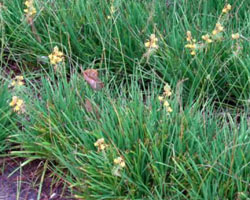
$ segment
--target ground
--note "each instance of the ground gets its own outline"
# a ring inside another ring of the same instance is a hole
[[[1,159],[0,162],[3,166],[0,175],[0,200],[33,200],[37,199],[39,192],[40,178],[41,177],[37,175],[41,172],[43,162],[39,161],[35,161],[20,169],[13,173],[20,165],[21,160],[9,159]],[[71,199],[69,192],[66,192],[64,187],[62,183],[53,184],[53,179],[49,176],[50,174],[49,172],[45,177],[44,182],[43,180],[42,188],[39,200],[67,200]]]

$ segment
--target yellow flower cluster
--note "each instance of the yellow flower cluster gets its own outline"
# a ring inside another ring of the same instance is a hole
[[[12,100],[9,105],[12,107],[13,107],[14,112],[19,112],[17,113],[24,112],[24,102],[23,100],[18,98],[17,96],[13,96],[12,99]]]
[[[107,146],[107,144],[105,144],[104,138],[102,138],[98,139],[94,144],[94,147],[95,145],[98,149],[98,151],[100,151],[105,150],[105,149]]]
[[[185,45],[185,48],[187,48],[191,50],[190,54],[194,56],[195,54],[196,56],[196,51],[195,51],[197,46],[196,45],[196,40],[192,38],[192,35],[190,31],[187,31],[186,35],[187,35],[186,41],[187,39],[188,44]]]
[[[163,93],[166,97],[170,97],[172,95],[171,86],[170,88],[169,84],[166,84],[164,87],[164,93]]]
[[[203,34],[202,39],[208,43],[212,43],[213,41],[210,37],[210,35],[208,34],[205,35],[204,36]]]
[[[215,28],[212,32],[213,35],[217,35],[218,34],[224,30],[223,26],[219,23],[216,23],[216,24]]]
[[[11,81],[11,86],[14,86],[12,87],[17,86],[23,86],[24,84],[24,80],[23,76],[16,76],[12,82]]]
[[[187,34],[187,39],[186,37],[187,42],[192,42],[192,35],[190,31],[187,31],[186,36]]]
[[[170,103],[166,100],[165,99],[164,106],[165,107],[167,112],[170,113],[173,111],[169,104]]]
[[[27,8],[23,10],[25,11],[23,12],[25,12],[27,17],[30,18],[34,16],[37,12],[35,6],[34,8],[34,4],[33,0],[26,0],[25,3],[25,4]]]
[[[206,34],[201,37],[204,42],[198,41],[197,43],[196,40],[192,38],[192,35],[190,31],[187,31],[186,35],[187,35],[186,39],[188,43],[184,46],[190,50],[191,55],[196,55],[196,52],[201,49],[206,48],[209,44],[214,42],[215,41],[221,40],[223,39],[223,35],[221,34],[224,30],[223,24],[226,19],[227,19],[227,15],[223,15],[226,14],[232,9],[232,6],[230,4],[226,4],[223,9],[222,12],[222,13],[219,17],[214,29],[213,30],[211,33]],[[240,34],[238,33],[236,33],[231,35],[231,39],[233,40],[237,40],[240,38]]]
[[[166,109],[167,112],[170,113],[173,111],[172,108],[171,108],[169,103],[166,99],[166,98],[171,96],[172,95],[171,86],[170,88],[169,84],[167,84],[164,86],[164,90],[163,95],[165,96],[159,96],[158,98],[160,102],[164,101],[164,102],[163,104]],[[165,102],[164,100],[165,98]]]
[[[236,34],[232,34],[232,39],[235,40],[239,39],[240,38],[240,34],[238,33],[234,33]]]
[[[48,56],[50,60],[50,62],[52,65],[56,65],[63,61],[64,59],[64,55],[60,50],[59,52],[59,48],[56,46],[55,46],[52,53]]]
[[[157,46],[158,38],[156,38],[155,34],[151,34],[150,37],[150,39],[146,42],[145,43],[145,47],[151,49],[158,49],[158,44]]]
[[[124,168],[126,165],[124,159],[122,157],[118,157],[114,159],[114,164],[120,166],[122,168]]]
[[[223,13],[225,14],[229,12],[231,9],[232,8],[230,4],[226,4],[223,9],[222,12]]]

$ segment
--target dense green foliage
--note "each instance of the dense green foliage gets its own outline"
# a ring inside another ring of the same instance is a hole
[[[221,41],[216,41],[204,49],[200,49],[196,56],[192,58],[184,47],[186,43],[185,34],[189,29],[196,41],[202,41],[201,36],[212,32],[226,2],[220,1],[195,0],[191,1],[173,1],[169,0],[166,7],[166,0],[152,1],[123,1],[119,0],[113,1],[86,0],[66,1],[36,1],[37,14],[34,18],[34,24],[41,40],[41,44],[25,19],[23,10],[25,7],[22,1],[18,0],[4,1],[4,6],[1,10],[2,28],[2,38],[3,54],[30,68],[38,65],[47,66],[43,56],[47,56],[57,44],[68,56],[68,66],[75,66],[76,62],[85,66],[90,66],[107,70],[109,73],[114,72],[120,79],[125,76],[132,75],[135,69],[140,69],[145,76],[150,79],[150,75],[154,74],[169,82],[175,84],[182,79],[187,79],[184,89],[185,99],[190,102],[198,98],[206,99],[213,98],[219,102],[244,105],[249,96],[250,86],[249,82],[250,72],[249,66],[250,58],[247,52],[250,47],[249,42],[250,5],[249,1],[240,1],[232,2],[232,11],[221,20],[225,30]],[[159,39],[159,49],[147,60],[144,55],[146,51],[144,43],[153,32]],[[239,32],[242,36],[236,48],[240,48],[239,52],[234,52],[235,41],[231,40],[231,33]],[[112,13],[111,6],[115,7]]]
[[[25,163],[37,159],[47,160],[50,168],[70,186],[78,198],[87,199],[218,199],[247,199],[250,195],[249,189],[250,183],[249,168],[250,158],[250,122],[249,118],[250,82],[250,2],[246,0],[240,1],[192,0],[125,0],[56,0],[34,1],[34,6],[37,12],[29,19],[25,13],[26,6],[22,0],[4,0],[0,5],[0,84],[0,151],[9,150],[11,156],[28,158]],[[99,77],[104,83],[104,88],[99,91],[93,90],[87,83],[81,71],[90,68],[99,70]],[[163,88],[167,83],[171,86],[172,94],[162,102],[158,99],[167,90]],[[11,85],[17,72],[24,76],[24,85]],[[223,29],[219,34],[211,34],[219,22]],[[231,3],[232,7],[227,13],[221,14],[226,3]],[[214,42],[208,43],[202,37],[208,33]],[[187,31],[191,31],[192,39],[188,42]],[[239,38],[233,39],[232,34],[239,33]],[[116,164],[118,157],[124,164]],[[16,102],[12,101],[13,96],[18,96]],[[103,138],[102,146],[96,144]],[[192,44],[191,48],[185,48],[187,44]]]
[[[12,130],[11,130],[13,126],[12,127],[11,119],[13,116],[13,115],[10,108],[8,103],[9,99],[11,96],[8,89],[8,85],[1,81],[0,84],[1,84],[0,93],[0,133],[0,153],[2,153],[5,149],[6,148],[8,143],[7,140],[6,140]]]
[[[168,114],[157,99],[156,90],[142,93],[135,84],[130,89],[130,97],[121,96],[114,98],[107,89],[99,93],[88,90],[81,77],[74,75],[69,83],[63,77],[59,83],[52,80],[43,79],[40,91],[41,98],[37,99],[31,94],[30,99],[26,102],[32,102],[27,108],[27,115],[32,119],[29,121],[20,119],[26,129],[17,133],[11,140],[20,144],[25,151],[12,152],[18,156],[24,156],[31,159],[47,159],[54,164],[55,169],[78,191],[79,196],[86,198],[102,199],[220,199],[225,197],[232,199],[241,193],[247,195],[249,179],[249,137],[250,133],[247,122],[247,117],[243,112],[239,122],[230,114],[226,112],[221,114],[214,112],[208,101],[202,108],[197,104],[189,105],[183,111],[178,102],[182,98],[175,95],[168,101],[173,108],[173,112]],[[116,175],[113,160],[120,155],[125,159],[126,167],[120,171],[120,176]],[[94,144],[99,138],[104,138],[108,147],[103,151],[98,152]],[[88,98],[93,107],[92,113],[86,112],[84,102]],[[68,172],[66,177],[64,173],[66,168]],[[177,87],[174,91],[179,92]],[[120,93],[125,94],[125,90]]]

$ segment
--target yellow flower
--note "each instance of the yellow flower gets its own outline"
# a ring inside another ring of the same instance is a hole
[[[17,101],[18,101],[18,97],[17,96],[13,96],[12,99],[12,100],[9,105],[12,107],[15,105],[16,105]]]
[[[164,87],[164,94],[167,98],[168,97],[172,95],[171,88],[169,85],[170,84],[166,84]]]
[[[164,97],[163,96],[159,96],[158,99],[160,102],[163,101]]]
[[[28,1],[24,1],[26,2],[24,3],[27,8],[23,10],[25,11],[23,12],[25,12],[27,17],[32,17],[37,13],[36,9],[33,4],[34,4],[33,1],[34,0],[26,0]]]
[[[115,11],[115,7],[112,5],[110,9],[111,14],[113,14]]]
[[[171,88],[169,84],[166,84],[164,87],[164,91],[163,95],[166,97],[168,97],[172,95],[172,93]],[[163,106],[165,107],[166,111],[170,113],[171,112],[173,111],[171,107],[170,106],[169,102],[166,100],[164,101]],[[161,101],[163,101],[164,99],[164,97],[160,96],[157,98]]]
[[[229,4],[227,4],[226,8],[229,10],[231,10],[231,5]]]
[[[12,100],[9,105],[12,107],[13,107],[14,112],[20,112],[18,113],[23,112],[24,112],[24,102],[23,100],[18,98],[17,96],[13,96],[12,99]]]
[[[24,80],[23,76],[16,76],[16,79],[19,81],[23,81]]]
[[[126,165],[124,159],[122,157],[118,157],[114,159],[114,164],[118,165],[122,168],[124,168]]]
[[[195,54],[196,56],[196,52],[195,51],[191,51],[191,53],[190,54],[194,56]]]
[[[33,5],[33,0],[27,0],[27,2],[26,0],[24,4],[28,7],[34,6]]]
[[[192,36],[190,31],[187,31],[186,35],[187,35],[186,41],[187,40],[189,42],[193,41],[192,40]]]
[[[20,111],[20,107],[16,106],[13,108],[14,112],[16,112]]]
[[[216,26],[216,28],[219,30],[217,31],[221,31],[220,32],[224,30],[223,26],[221,24],[217,23]]]
[[[202,38],[204,40],[208,43],[212,43],[212,40],[211,40],[209,35],[207,34],[205,35],[203,35]]]
[[[169,107],[169,102],[167,101],[165,101],[164,104],[165,107]]]
[[[222,11],[222,13],[226,13],[225,14],[229,12],[231,10],[231,6],[232,5],[229,4],[225,5]]]
[[[219,32],[217,30],[213,30],[212,33],[214,35],[215,35]]]
[[[198,46],[194,43],[196,43],[196,39],[193,39],[190,31],[187,31],[187,36],[186,40],[188,41],[188,44],[185,45],[185,48],[187,48],[191,50],[191,55],[195,55],[195,50],[197,47]]]
[[[170,106],[169,102],[167,101],[164,102],[164,107],[166,108],[167,112],[171,113],[173,111],[171,107]]]
[[[196,47],[196,45],[194,44],[186,44],[185,47],[191,49],[195,49]]]
[[[236,34],[232,34],[232,39],[235,40],[239,39],[240,38],[240,34],[238,33],[234,33]]]
[[[60,50],[59,52],[59,48],[56,46],[55,46],[52,53],[48,56],[50,60],[50,62],[52,65],[56,65],[61,62],[64,61],[64,55]]]
[[[22,99],[18,99],[17,104],[16,102],[16,106],[20,106],[19,107],[23,105],[23,100]]]
[[[215,28],[212,32],[213,35],[215,35],[223,31],[224,30],[223,26],[219,23],[217,23]]]
[[[94,144],[94,146],[98,147],[98,151],[104,150],[107,146],[105,143],[104,138],[101,138],[97,140]]]
[[[24,80],[23,76],[16,76],[12,82],[11,81],[11,86],[23,86],[24,84],[23,80]]]
[[[166,110],[167,108],[167,112],[171,113],[173,111],[171,107],[167,107]]]
[[[158,38],[156,38],[155,34],[151,34],[150,39],[149,41],[145,42],[145,46],[146,48],[150,48],[151,50],[151,48],[156,49],[158,48],[157,41],[158,43]]]

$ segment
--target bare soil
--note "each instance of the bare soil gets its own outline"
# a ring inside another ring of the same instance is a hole
[[[53,177],[51,177],[51,173],[46,173],[44,180],[42,184],[42,188],[40,198],[38,198],[40,182],[41,182],[41,176],[43,168],[43,161],[35,161],[21,168],[20,165],[24,160],[20,160],[15,159],[15,160],[8,158],[0,158],[0,200],[38,200],[36,199],[45,200],[73,200],[72,196],[65,186],[67,185],[60,180],[53,180]],[[17,168],[18,170],[14,172]]]

